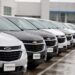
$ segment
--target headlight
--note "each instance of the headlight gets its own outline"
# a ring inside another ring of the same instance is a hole
[[[21,45],[21,49],[24,50],[25,50],[25,47],[23,43]]]

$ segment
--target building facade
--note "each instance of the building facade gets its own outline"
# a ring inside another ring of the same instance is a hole
[[[31,17],[44,19],[48,19],[56,21],[65,22],[75,23],[75,3],[69,3],[65,2],[67,3],[63,2],[62,3],[60,2],[51,2],[48,0],[41,0],[41,2],[15,2],[15,0],[0,0],[1,5],[0,6],[0,10],[1,8],[0,13],[2,15],[9,15],[14,16],[27,17]]]
[[[53,20],[62,22],[66,22],[75,23],[75,3],[65,3],[55,2],[51,2],[50,5],[50,16],[51,14],[50,19]]]

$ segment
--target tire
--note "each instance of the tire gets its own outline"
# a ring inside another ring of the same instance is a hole
[[[58,51],[57,55],[58,57],[61,53],[58,49]]]
[[[47,62],[53,57],[47,57],[46,62]]]
[[[23,72],[17,72],[17,73],[13,75],[25,75],[25,73]],[[14,74],[10,74],[8,75],[12,75]]]
[[[28,66],[29,71],[30,70],[32,70],[36,69],[36,67],[40,64],[32,64]]]
[[[22,71],[21,75],[25,75],[24,71],[23,73]]]

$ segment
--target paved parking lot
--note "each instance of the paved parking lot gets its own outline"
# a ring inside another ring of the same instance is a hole
[[[39,75],[75,75],[75,51],[74,50],[72,51],[68,54],[64,56],[64,57],[60,59],[52,65],[50,66],[46,69],[38,74]]]
[[[75,75],[75,50],[73,49],[74,50],[69,50],[66,52],[62,53],[59,57],[55,57],[51,59],[51,60],[46,63],[41,64],[41,65],[34,70],[28,70],[26,74],[24,75]],[[10,73],[9,75],[11,75]],[[18,73],[17,75],[19,75]],[[7,75],[7,74],[6,73],[6,75]],[[12,73],[12,75],[13,75],[13,74]]]

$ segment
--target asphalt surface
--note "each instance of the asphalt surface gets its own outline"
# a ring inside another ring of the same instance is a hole
[[[65,52],[60,54],[59,57],[54,57],[49,61],[45,63],[42,64],[35,69],[33,70],[27,70],[26,74],[24,75],[75,75],[75,50],[74,49],[72,50],[68,49],[70,50],[68,50]],[[22,75],[20,74],[8,74],[11,75]],[[6,75],[8,75],[7,73]],[[0,75],[1,75],[1,74],[0,73]]]

